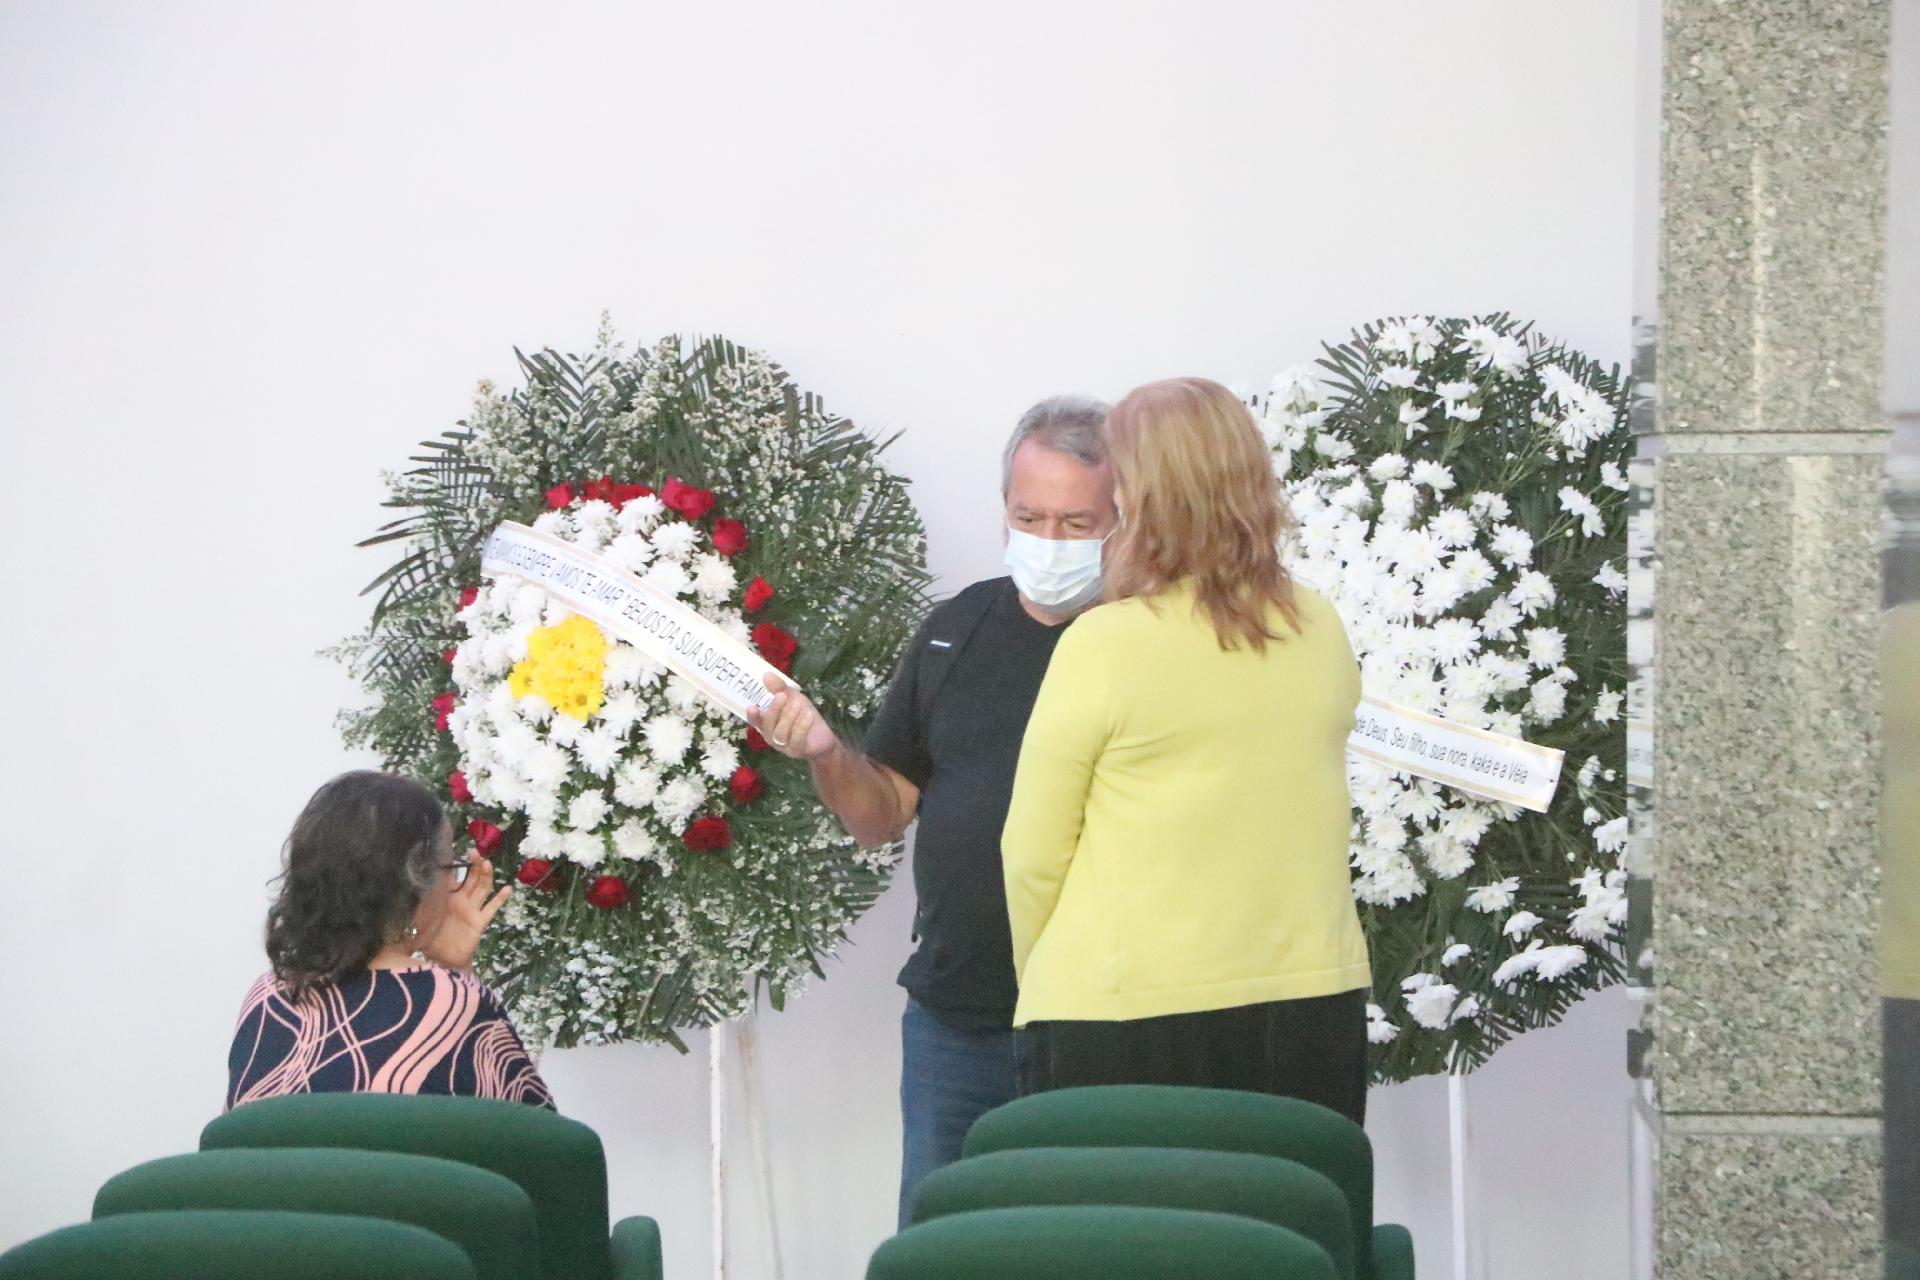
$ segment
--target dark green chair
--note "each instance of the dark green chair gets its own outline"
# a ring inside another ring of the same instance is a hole
[[[376,1219],[323,1214],[221,1210],[141,1213],[103,1219],[55,1231],[0,1254],[0,1280],[348,1280],[475,1280],[473,1267],[457,1245],[423,1228]]]
[[[629,1217],[609,1230],[605,1157],[599,1138],[589,1127],[540,1107],[491,1099],[363,1093],[293,1094],[244,1104],[210,1122],[201,1133],[200,1149],[338,1147],[433,1156],[488,1169],[517,1183],[531,1199],[537,1221],[542,1273],[549,1280],[661,1280],[660,1236],[652,1218]]]
[[[535,1210],[526,1192],[508,1178],[473,1166],[437,1158],[356,1149],[281,1149],[208,1151],[153,1160],[113,1177],[95,1196],[93,1216],[98,1220],[136,1213],[181,1210],[280,1210],[374,1218],[419,1226],[458,1245],[472,1262],[477,1280],[537,1280],[541,1276]]]
[[[958,1214],[911,1227],[884,1243],[871,1258],[866,1280],[1197,1280],[1335,1280],[1333,1265],[1323,1250],[1297,1234],[1271,1224],[1231,1215],[1184,1210],[1103,1206],[992,1209]]]
[[[1363,1280],[1412,1280],[1415,1273],[1412,1238],[1403,1226],[1373,1226],[1373,1166],[1371,1146],[1362,1127],[1334,1111],[1301,1100],[1254,1093],[1173,1086],[1119,1085],[1062,1089],[1024,1097],[986,1114],[970,1130],[963,1149],[967,1157],[1005,1150],[1039,1147],[1172,1147],[1245,1153],[1291,1159],[1330,1178],[1346,1196],[1355,1237],[1354,1273]]]
[[[1104,1205],[1195,1210],[1229,1214],[1264,1221],[1296,1232],[1326,1252],[1339,1280],[1354,1280],[1354,1236],[1346,1197],[1329,1178],[1294,1161],[1250,1154],[1165,1148],[1108,1148],[1035,1148],[997,1152],[960,1161],[929,1174],[915,1193],[912,1216],[915,1224],[969,1211],[1030,1206]]]

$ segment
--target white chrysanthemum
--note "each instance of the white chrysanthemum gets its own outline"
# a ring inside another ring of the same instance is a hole
[[[1518,877],[1509,877],[1500,881],[1471,890],[1466,897],[1466,905],[1471,909],[1491,914],[1504,911],[1511,907],[1519,887]]]
[[[1556,667],[1564,660],[1566,652],[1566,636],[1557,628],[1536,626],[1525,629],[1524,639],[1529,663],[1533,666],[1548,669]]]
[[[1511,515],[1511,506],[1504,497],[1496,493],[1482,491],[1474,494],[1470,500],[1469,509],[1476,519],[1494,522],[1506,521]]]
[[[1539,723],[1550,723],[1558,719],[1564,714],[1566,699],[1565,685],[1559,681],[1549,677],[1536,682],[1531,690],[1525,715]]]
[[[576,830],[596,830],[607,815],[608,805],[605,796],[597,790],[587,790],[576,795],[569,803],[567,809],[568,826]]]
[[[1577,516],[1581,522],[1581,532],[1586,536],[1599,536],[1605,533],[1605,521],[1601,511],[1589,496],[1570,486],[1564,486],[1559,491],[1558,496],[1562,509],[1571,515]]]
[[[700,704],[701,694],[697,686],[677,675],[668,675],[665,692],[667,703],[674,709],[683,713],[692,711]]]
[[[1380,332],[1375,341],[1377,348],[1395,353],[1410,363],[1419,364],[1431,359],[1442,340],[1442,334],[1429,317],[1415,317],[1387,325]]]
[[[555,711],[548,726],[548,735],[550,740],[563,746],[572,746],[576,744],[581,733],[585,728],[585,722],[566,713]]]
[[[701,532],[697,526],[681,521],[673,521],[656,530],[650,537],[657,556],[677,560],[686,558],[700,542]]]
[[[1537,976],[1543,980],[1554,981],[1583,967],[1588,959],[1587,950],[1577,945],[1545,946],[1536,956],[1533,967]]]
[[[1537,939],[1530,942],[1526,949],[1502,962],[1496,969],[1491,979],[1494,985],[1505,988],[1510,987],[1521,977],[1533,971],[1539,959],[1543,944]]]
[[[536,625],[546,610],[547,596],[543,589],[533,583],[521,583],[514,592],[511,605],[511,618],[517,625]]]
[[[1428,530],[1442,545],[1450,548],[1466,546],[1474,541],[1477,535],[1471,516],[1465,510],[1458,508],[1449,508],[1437,514],[1427,525]]]
[[[610,688],[644,687],[657,681],[665,672],[665,668],[636,647],[625,644],[616,644],[607,651],[605,662],[605,683]]]
[[[1465,422],[1473,422],[1479,420],[1483,413],[1482,407],[1465,402],[1449,401],[1446,404],[1446,417],[1450,419]]]
[[[552,858],[560,855],[563,847],[561,833],[552,825],[540,822],[530,823],[519,844],[519,852],[524,857]]]
[[[1551,580],[1537,570],[1526,570],[1508,596],[1526,617],[1533,617],[1542,609],[1554,603],[1558,596]]]
[[[575,528],[574,542],[586,552],[598,552],[616,532],[615,511],[610,503],[595,499],[581,504],[573,511]]]
[[[642,572],[654,557],[654,549],[651,543],[644,535],[637,533],[623,533],[613,539],[602,554],[618,568],[635,573]]]
[[[1624,470],[1614,461],[1604,461],[1601,466],[1602,483],[1611,489],[1621,492],[1629,490],[1630,482]]]
[[[513,638],[505,633],[495,633],[487,636],[480,648],[477,664],[482,673],[489,676],[498,677],[507,673],[517,659],[513,656],[515,646]]]
[[[1412,464],[1411,477],[1414,483],[1428,487],[1437,495],[1453,488],[1455,483],[1451,469],[1439,463],[1429,460],[1423,460]]]
[[[1400,424],[1407,429],[1409,437],[1417,436],[1428,424],[1424,421],[1429,410],[1418,405],[1411,399],[1402,402],[1397,411],[1397,417]]]
[[[645,533],[658,523],[667,510],[659,498],[653,495],[646,495],[626,501],[617,515],[616,524],[625,533]]]
[[[730,598],[737,587],[737,577],[734,568],[725,557],[711,553],[703,553],[695,558],[694,591],[704,601],[715,602]]]
[[[645,711],[637,695],[629,689],[623,688],[606,699],[596,718],[600,726],[617,740],[624,739],[635,723],[644,717]]]
[[[1530,911],[1523,910],[1510,916],[1502,927],[1503,934],[1509,938],[1517,941],[1526,937],[1541,923],[1541,917]]]
[[[1325,389],[1315,376],[1312,366],[1300,365],[1284,369],[1273,377],[1269,389],[1269,406],[1299,412],[1315,410],[1327,399]]]
[[[1397,525],[1406,525],[1417,509],[1420,495],[1414,485],[1405,480],[1396,479],[1387,483],[1381,493],[1381,513],[1383,521]]]
[[[1445,618],[1435,622],[1429,632],[1429,642],[1434,660],[1444,665],[1453,665],[1472,657],[1478,650],[1481,639],[1478,629],[1470,620],[1463,618]]]
[[[1323,432],[1316,436],[1313,445],[1315,452],[1334,462],[1340,462],[1352,457],[1355,451],[1352,443],[1344,438],[1329,432]]]
[[[705,803],[706,795],[702,787],[689,777],[682,776],[666,784],[652,802],[653,810],[670,829],[678,829]]]
[[[692,581],[684,567],[677,562],[663,557],[655,561],[641,578],[644,582],[665,594],[676,597],[689,592],[692,587]]]
[[[724,781],[730,778],[740,764],[739,750],[733,743],[724,739],[717,739],[707,744],[701,758],[701,770],[711,777]]]
[[[620,857],[635,862],[647,861],[658,854],[658,842],[644,823],[636,818],[630,818],[614,831],[613,840],[615,850]]]
[[[1449,1025],[1458,993],[1453,985],[1437,981],[1408,992],[1404,998],[1410,1016],[1418,1024],[1433,1030],[1442,1030]]]
[[[599,865],[605,854],[605,840],[597,831],[576,829],[567,833],[562,837],[563,853],[565,857],[583,868],[591,868]]]
[[[563,510],[549,510],[536,517],[531,526],[535,531],[570,540],[573,529],[572,522],[567,512]]]
[[[608,725],[600,725],[583,732],[574,747],[584,770],[598,778],[605,779],[617,763],[624,747],[624,733],[617,733]]]
[[[1525,619],[1519,608],[1509,599],[1502,597],[1490,603],[1481,615],[1480,628],[1485,636],[1511,641],[1516,637],[1518,624]]]
[[[1625,848],[1629,832],[1629,824],[1626,816],[1621,816],[1597,827],[1593,831],[1596,846],[1601,852],[1617,853]]]
[[[731,614],[719,621],[717,625],[731,638],[741,645],[751,647],[751,628],[738,614]]]
[[[1388,453],[1375,458],[1368,466],[1368,474],[1377,481],[1386,481],[1403,477],[1408,473],[1409,463],[1403,455]]]
[[[1469,379],[1438,384],[1435,389],[1437,395],[1446,400],[1462,400],[1471,397],[1477,390],[1476,384]]]
[[[663,766],[675,764],[682,760],[693,743],[693,730],[687,721],[677,716],[666,715],[656,717],[646,725],[645,736],[649,750],[655,760]]]
[[[1449,611],[1467,592],[1464,582],[1459,574],[1450,568],[1443,568],[1428,573],[1422,583],[1421,600],[1419,610],[1423,616],[1431,616]]]
[[[575,612],[559,600],[549,599],[546,609],[542,613],[541,622],[543,626],[550,627],[560,626],[575,616]]]
[[[1378,1005],[1368,1003],[1366,1007],[1368,1020],[1367,1027],[1368,1042],[1375,1044],[1391,1043],[1399,1034],[1398,1028],[1386,1019],[1385,1011]]]
[[[1531,535],[1517,526],[1501,524],[1494,529],[1488,543],[1489,548],[1499,560],[1511,567],[1520,567],[1531,563],[1533,551],[1533,541]]]
[[[1379,381],[1386,386],[1404,390],[1414,388],[1418,382],[1418,371],[1410,367],[1397,365],[1387,365],[1379,369],[1376,375]]]
[[[1609,724],[1620,718],[1623,695],[1619,690],[1604,689],[1596,696],[1592,719],[1601,724]]]
[[[572,772],[572,761],[568,752],[551,742],[541,740],[528,752],[525,762],[525,771],[529,784],[538,791],[554,792],[563,784]]]
[[[1457,943],[1446,948],[1441,958],[1442,967],[1449,967],[1472,954],[1472,949],[1468,944]]]
[[[630,759],[615,771],[614,799],[628,809],[639,809],[650,805],[659,792],[661,784],[659,772],[638,759]]]
[[[1600,570],[1593,576],[1592,581],[1603,588],[1610,596],[1617,596],[1627,591],[1628,579],[1622,571],[1609,561],[1603,564]]]

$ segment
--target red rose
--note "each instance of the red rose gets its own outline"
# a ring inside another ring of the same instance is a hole
[[[532,858],[522,862],[515,877],[519,883],[547,892],[553,892],[559,888],[558,880],[553,871],[553,865],[548,859]]]
[[[469,834],[473,841],[476,852],[483,858],[491,858],[502,842],[503,831],[495,825],[475,818],[468,825]]]
[[[448,784],[451,797],[455,803],[464,805],[472,802],[473,797],[468,785],[466,777],[462,771],[456,769],[448,776]]]
[[[783,673],[791,673],[792,659],[798,647],[794,637],[774,623],[760,623],[752,629],[752,638],[756,648],[768,662]]]
[[[748,531],[744,523],[737,520],[723,518],[715,521],[713,532],[713,543],[716,551],[725,556],[735,556],[747,550],[749,543]]]
[[[715,503],[715,496],[711,490],[698,489],[688,485],[677,478],[669,478],[660,496],[666,506],[689,521],[699,520],[711,510]]]
[[[590,501],[595,500],[612,502],[616,487],[610,474],[598,479],[589,479],[584,486],[584,497]]]
[[[746,612],[760,612],[775,596],[775,589],[762,577],[756,577],[749,585],[745,593],[743,602]]]
[[[458,648],[450,647],[442,651],[441,655],[442,661],[448,665],[452,665],[455,660]]]
[[[585,896],[588,904],[601,909],[613,909],[626,905],[631,899],[631,893],[626,883],[615,875],[602,875],[595,878],[586,890]]]
[[[435,726],[437,731],[444,732],[448,729],[450,715],[456,704],[456,695],[452,692],[443,692],[432,700],[432,709],[436,713]]]
[[[574,500],[574,492],[569,484],[560,484],[549,489],[544,493],[549,508],[557,510],[567,507]]]
[[[730,786],[733,799],[737,804],[746,805],[761,797],[766,789],[762,775],[749,766],[740,765],[731,776]]]
[[[615,484],[612,502],[617,509],[623,507],[625,503],[641,497],[651,496],[654,492],[651,487],[644,485]]]
[[[468,586],[460,593],[458,608],[464,610],[472,605],[477,598],[478,588],[474,586]]]
[[[683,842],[688,849],[699,852],[717,852],[728,848],[732,842],[730,827],[723,817],[702,817],[692,823],[683,835]]]
[[[750,751],[757,752],[764,752],[770,749],[770,745],[763,735],[755,728],[750,726],[746,732],[746,743]]]

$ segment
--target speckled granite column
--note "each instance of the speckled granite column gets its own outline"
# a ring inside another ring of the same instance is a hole
[[[1642,713],[1653,722],[1652,922],[1651,1103],[1657,1130],[1653,1257],[1663,1280],[1880,1276],[1879,997],[1873,944],[1878,902],[1876,647],[1885,426],[1880,402],[1888,0],[1665,0],[1656,397],[1639,426],[1654,492],[1653,655]]]

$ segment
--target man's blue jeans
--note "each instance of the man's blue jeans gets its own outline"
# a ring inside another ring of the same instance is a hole
[[[900,1094],[904,1136],[898,1224],[903,1229],[908,1225],[913,1194],[922,1179],[935,1170],[959,1159],[966,1134],[978,1117],[1016,1097],[1015,1034],[1010,1028],[976,1031],[953,1027],[910,997],[902,1021],[902,1070]]]

